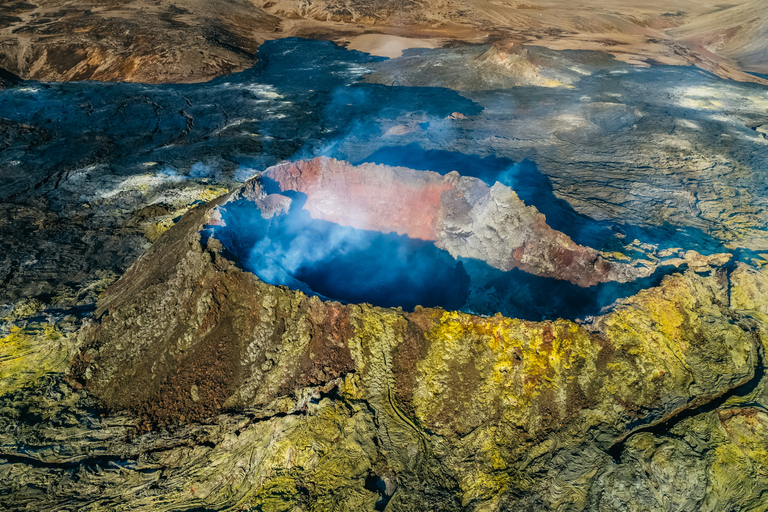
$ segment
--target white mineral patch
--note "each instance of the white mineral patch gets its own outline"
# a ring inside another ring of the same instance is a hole
[[[244,85],[241,85],[238,87],[253,93],[258,96],[265,99],[279,99],[284,97],[276,92],[273,86],[269,85],[259,84],[248,84]]]
[[[700,131],[702,130],[701,126],[697,122],[685,119],[679,119],[675,121],[677,122],[677,124],[681,126],[686,128],[695,130]]]
[[[396,58],[401,56],[404,50],[415,48],[435,48],[441,45],[443,41],[439,39],[420,39],[382,34],[365,34],[351,39],[348,49],[356,50],[378,56],[392,58]]]

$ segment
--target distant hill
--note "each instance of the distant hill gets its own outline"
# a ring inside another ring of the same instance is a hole
[[[677,28],[670,30],[669,34],[678,39],[689,41],[715,54],[731,59],[747,72],[768,73],[768,3],[763,0],[751,0],[744,4],[704,14]]]
[[[62,81],[75,80],[132,81],[155,83],[203,81],[245,69],[257,62],[256,50],[265,40],[292,36],[331,40],[375,53],[377,44],[390,49],[379,54],[390,55],[392,45],[400,50],[410,45],[428,47],[459,43],[519,43],[555,49],[583,49],[603,52],[632,65],[694,65],[723,77],[746,81],[763,81],[744,71],[766,71],[764,45],[768,15],[768,4],[760,0],[738,0],[723,10],[717,0],[651,0],[640,2],[597,0],[572,1],[562,0],[178,0],[170,3],[150,0],[21,0],[0,3],[0,67],[25,79]],[[365,44],[359,44],[359,37],[367,37]]]

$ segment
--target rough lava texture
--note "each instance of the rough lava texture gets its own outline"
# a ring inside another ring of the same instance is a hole
[[[354,166],[342,161],[320,157],[312,160],[287,163],[268,168],[262,175],[277,182],[283,191],[290,190],[306,194],[307,200],[303,207],[315,218],[357,228],[397,234],[435,242],[436,246],[446,250],[453,256],[481,260],[502,271],[517,268],[536,275],[566,280],[583,287],[609,281],[625,282],[652,274],[653,267],[631,265],[605,260],[597,250],[576,244],[567,236],[548,227],[544,216],[533,207],[525,205],[513,190],[498,182],[490,187],[478,178],[461,176],[456,170],[444,176],[434,172],[370,164]]]

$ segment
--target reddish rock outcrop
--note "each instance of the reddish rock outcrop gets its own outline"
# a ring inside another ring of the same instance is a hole
[[[338,160],[320,157],[312,160],[284,163],[270,168],[262,175],[277,182],[283,191],[294,190],[307,195],[304,207],[314,218],[362,229],[398,234],[431,241],[457,258],[471,258],[484,261],[495,268],[506,271],[516,268],[537,275],[566,280],[584,287],[607,281],[625,282],[649,275],[653,269],[604,260],[598,250],[577,244],[566,235],[549,227],[545,218],[535,207],[526,205],[514,191],[498,182],[490,187],[480,179],[461,176],[456,171],[443,176],[437,173],[368,163],[355,166]]]
[[[455,186],[453,180],[445,178],[434,172],[420,172],[404,168],[370,164],[355,166],[334,159],[316,158],[312,160],[287,163],[272,167],[265,172],[266,176],[278,182],[283,190],[294,190],[308,195],[304,207],[314,218],[362,229],[379,231],[385,233],[393,232],[413,238],[433,241],[437,239],[436,227],[441,213],[441,195]]]

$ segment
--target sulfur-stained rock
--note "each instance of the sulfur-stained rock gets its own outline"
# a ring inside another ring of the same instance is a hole
[[[747,311],[754,315],[768,315],[768,304],[766,304],[765,298],[768,293],[768,267],[754,268],[744,264],[739,264],[731,277],[733,283],[731,291],[731,298],[732,304],[736,309]]]

